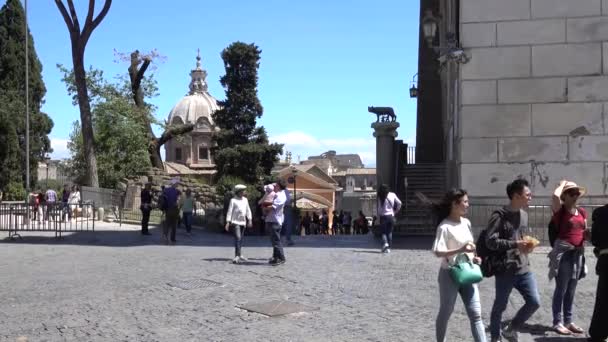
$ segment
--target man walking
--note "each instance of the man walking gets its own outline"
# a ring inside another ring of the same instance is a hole
[[[608,338],[608,326],[606,323],[606,317],[608,317],[608,232],[607,228],[608,224],[608,204],[595,210],[592,215],[592,225],[591,242],[595,248],[594,251],[597,257],[596,273],[598,274],[598,282],[594,309],[589,331],[589,342],[605,342]]]
[[[152,200],[151,187],[151,183],[146,183],[145,188],[140,192],[141,203],[140,208],[142,212],[141,233],[143,235],[151,235],[148,228],[150,215],[152,208]]]
[[[176,241],[176,233],[177,223],[179,216],[179,202],[180,192],[177,188],[177,184],[180,182],[176,179],[171,180],[171,186],[164,190],[165,204],[164,203],[166,216],[165,223],[163,227],[163,241],[167,244],[175,245]],[[168,239],[168,238],[170,238],[170,243]]]
[[[286,195],[285,193],[286,185],[283,180],[279,180],[275,185],[275,191],[276,195],[272,203],[264,203],[266,214],[265,222],[266,228],[270,235],[273,248],[273,255],[269,262],[272,266],[277,266],[285,263],[285,257],[281,241],[281,227],[284,221],[284,214],[283,212],[286,201]]]
[[[510,294],[513,288],[517,289],[524,298],[525,303],[519,310],[503,333],[504,338],[509,341],[518,341],[518,330],[536,311],[540,306],[540,299],[535,278],[530,269],[528,255],[535,246],[530,242],[524,241],[523,233],[528,227],[528,214],[522,209],[529,205],[531,198],[531,193],[528,182],[523,179],[517,179],[508,185],[506,189],[510,201],[509,205],[494,212],[490,218],[485,242],[487,247],[493,252],[492,267],[495,271],[495,284],[496,294],[491,313],[490,329],[492,342],[501,341],[501,323],[502,315],[507,306]]]

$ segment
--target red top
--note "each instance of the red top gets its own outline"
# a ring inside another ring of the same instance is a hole
[[[556,222],[561,219],[562,220],[558,228],[558,239],[565,241],[575,246],[582,246],[584,242],[585,221],[587,214],[583,208],[578,208],[578,215],[574,215],[562,207],[553,216],[552,220]]]

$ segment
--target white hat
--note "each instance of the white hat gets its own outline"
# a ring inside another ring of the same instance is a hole
[[[246,186],[241,184],[238,184],[234,186],[234,191],[237,192],[244,190],[247,188]]]

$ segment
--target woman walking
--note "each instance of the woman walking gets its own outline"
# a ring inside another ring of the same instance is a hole
[[[463,217],[466,213],[469,206],[467,191],[460,189],[454,189],[446,193],[443,199],[435,208],[440,222],[437,229],[437,233],[432,250],[437,257],[442,259],[438,277],[440,306],[436,321],[436,338],[438,342],[446,342],[446,333],[449,319],[454,309],[456,299],[459,294],[467,311],[474,342],[486,342],[485,329],[481,317],[481,308],[479,290],[477,284],[464,285],[460,286],[452,279],[449,269],[450,265],[455,264],[457,256],[464,254],[477,264],[481,264],[481,259],[474,255],[475,249],[474,240],[471,231],[471,224],[469,220]]]
[[[578,199],[585,193],[585,189],[570,181],[562,180],[554,192],[552,199],[552,207],[553,215],[551,223],[550,240],[553,248],[549,255],[549,279],[555,278],[556,285],[552,300],[553,322],[553,327],[556,332],[562,335],[580,334],[585,331],[573,322],[573,303],[578,280],[585,276],[584,253],[584,242],[589,233],[587,229],[587,212],[582,208],[577,206]]]
[[[243,261],[248,261],[241,253],[242,241],[246,227],[251,229],[252,223],[252,213],[249,205],[248,200],[245,196],[245,192],[246,186],[238,184],[234,187],[235,197],[230,200],[227,212],[225,229],[228,233],[231,227],[234,231],[235,251],[235,258],[233,259],[233,263],[237,264]]]
[[[390,249],[392,242],[392,234],[395,223],[395,216],[401,208],[402,203],[396,195],[395,193],[391,192],[386,184],[384,184],[379,187],[377,195],[378,200],[377,203],[377,213],[380,220],[380,226],[383,242],[382,253],[390,253]]]
[[[181,204],[182,216],[184,224],[186,228],[186,231],[189,236],[191,235],[193,215],[194,212],[196,212],[196,205],[190,189],[186,189],[185,196]]]

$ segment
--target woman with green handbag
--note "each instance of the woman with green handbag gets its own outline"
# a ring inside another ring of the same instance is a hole
[[[453,311],[456,300],[459,294],[465,306],[470,322],[474,342],[485,342],[486,338],[484,325],[481,318],[481,308],[479,291],[476,282],[480,281],[481,272],[477,273],[481,259],[475,256],[475,248],[470,221],[463,217],[466,213],[469,206],[467,192],[461,189],[454,189],[447,192],[441,202],[434,206],[438,221],[437,235],[432,248],[433,253],[442,260],[438,277],[440,300],[440,307],[436,322],[436,337],[438,342],[446,342],[446,334],[449,319]]]

